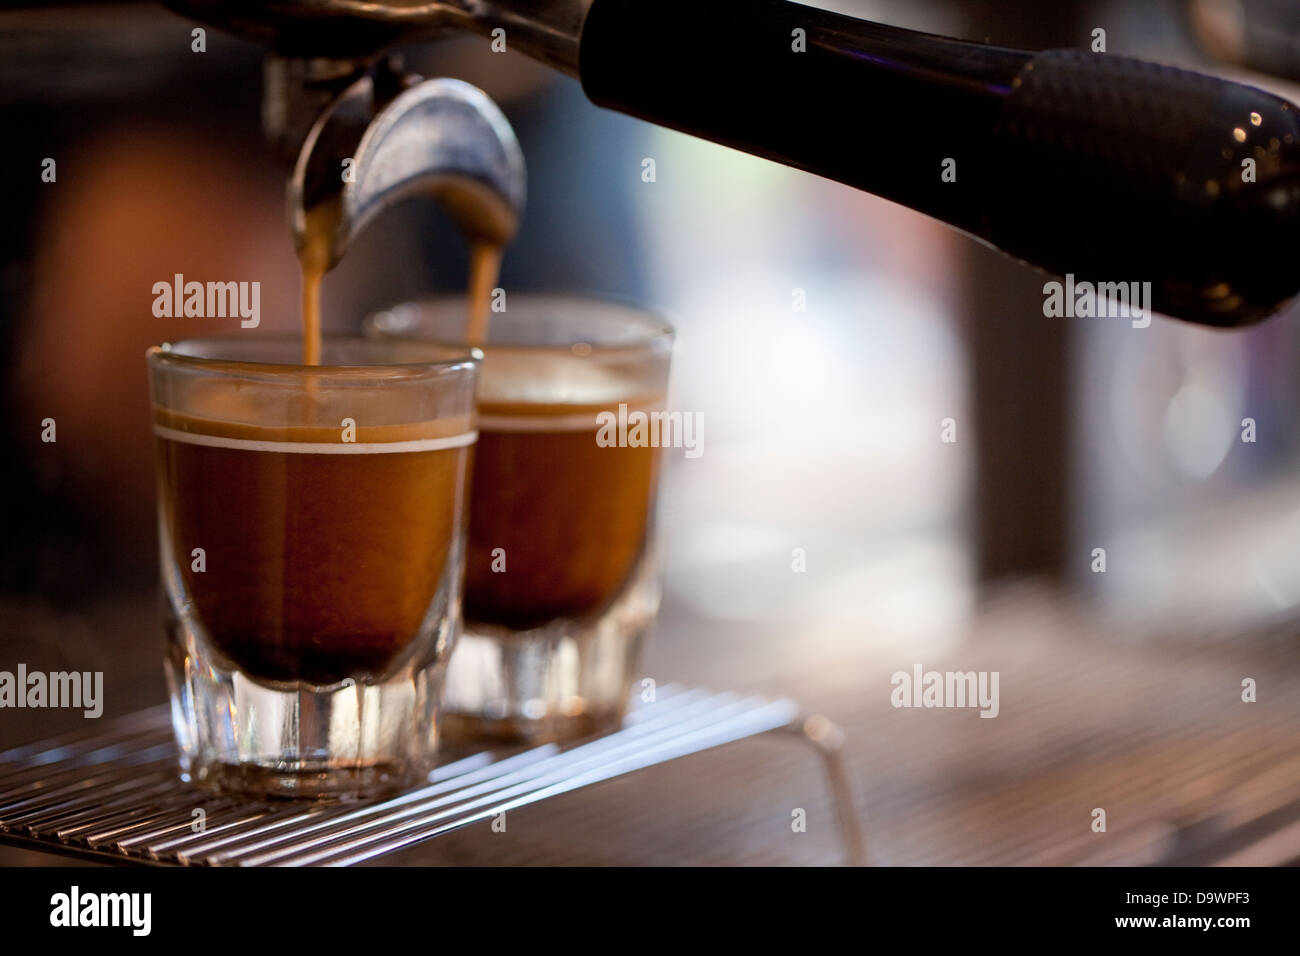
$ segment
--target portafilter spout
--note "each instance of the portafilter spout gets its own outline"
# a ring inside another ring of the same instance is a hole
[[[337,263],[357,233],[378,214],[403,198],[421,194],[437,200],[450,212],[471,244],[505,245],[514,235],[525,198],[525,168],[520,146],[505,116],[486,94],[466,82],[444,78],[424,80],[414,76],[401,77],[381,70],[367,73],[345,88],[311,126],[298,154],[288,186],[289,220],[300,254],[307,242],[327,243],[325,268]]]

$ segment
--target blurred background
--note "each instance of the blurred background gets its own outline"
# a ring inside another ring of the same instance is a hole
[[[585,291],[658,309],[679,329],[670,406],[704,414],[704,455],[668,455],[660,509],[666,565],[665,605],[644,669],[649,678],[790,695],[844,725],[873,863],[1283,863],[1300,859],[1300,319],[1295,308],[1247,331],[1217,332],[1159,318],[1141,331],[1112,320],[1043,318],[1043,276],[921,216],[861,192],[591,106],[577,82],[466,36],[404,50],[409,69],[470,80],[499,102],[520,136],[530,175],[523,229],[505,257],[502,285],[509,290]],[[230,320],[154,319],[151,286],[174,275],[262,282],[262,332],[296,328],[300,279],[284,214],[284,173],[261,134],[262,48],[209,29],[203,54],[191,51],[191,23],[152,3],[12,4],[0,9],[0,115],[8,134],[0,158],[0,387],[6,391],[0,567],[0,669],[104,670],[108,716],[162,701],[151,447],[143,351],[155,342],[230,328]],[[687,759],[521,811],[507,836],[462,832],[406,854],[410,863],[835,863],[839,858],[831,802],[814,757],[789,741],[759,740]],[[817,5],[892,24],[1018,48],[1087,47],[1103,28],[1108,51],[1231,76],[1300,99],[1300,1],[848,0]],[[407,298],[463,288],[468,256],[447,215],[414,201],[376,221],[324,283],[326,329],[357,330],[364,315]],[[890,707],[891,673],[926,668],[1001,672],[1001,716]],[[77,727],[77,714],[0,710],[0,749]],[[808,810],[808,833],[791,833],[791,807]],[[846,119],[870,116],[870,104],[845,98]],[[42,419],[56,419],[58,443],[40,442]],[[1108,832],[1091,831],[1095,807],[1107,808]],[[0,850],[0,862],[36,862],[35,855]],[[1242,679],[1257,681],[1258,701],[1242,702]],[[57,181],[41,182],[43,159],[56,159]],[[1088,209],[1057,210],[1061,229]],[[655,159],[656,181],[641,181],[645,157]]]

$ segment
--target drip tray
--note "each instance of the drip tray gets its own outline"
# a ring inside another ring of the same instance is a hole
[[[428,784],[394,796],[368,801],[325,803],[287,800],[260,802],[212,795],[180,780],[167,707],[160,706],[110,721],[91,733],[70,735],[0,753],[0,842],[105,861],[186,865],[350,865],[366,862],[501,814],[619,776],[770,731],[794,729],[823,751],[837,801],[848,792],[838,754],[837,734],[823,718],[802,719],[793,701],[673,686],[660,687],[654,704],[635,703],[619,731],[568,744],[485,750],[456,758],[431,772]],[[853,859],[861,840],[849,802],[841,806],[841,825]]]

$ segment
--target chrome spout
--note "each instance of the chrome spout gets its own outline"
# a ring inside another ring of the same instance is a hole
[[[525,199],[525,166],[516,136],[500,109],[478,88],[458,80],[444,78],[427,80],[378,72],[366,74],[346,88],[314,123],[302,144],[288,187],[289,221],[299,250],[323,231],[330,234],[328,267],[337,263],[357,233],[385,209],[407,196],[425,195],[441,203],[453,215],[468,241],[504,245],[514,235]]]

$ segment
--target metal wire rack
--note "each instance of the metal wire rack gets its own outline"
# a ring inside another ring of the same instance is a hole
[[[760,734],[780,732],[796,735],[820,752],[837,811],[847,863],[865,862],[865,845],[841,752],[842,732],[826,718],[802,715],[793,701],[670,685],[659,689],[655,703],[634,705],[620,730],[562,746],[551,743],[522,749],[480,751],[437,767],[425,785],[386,799],[341,803],[291,801],[257,802],[213,795],[184,784],[178,777],[175,750],[166,706],[152,708],[113,720],[97,732],[72,734],[0,753],[0,842],[95,859],[150,864],[237,866],[345,866],[367,862],[480,821],[608,779]]]

